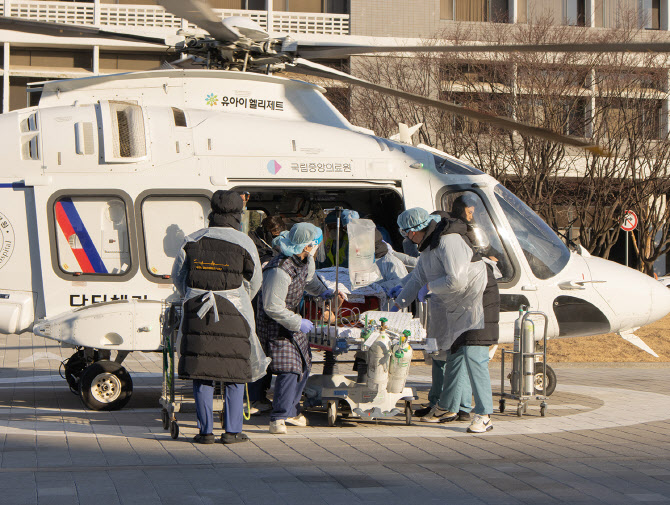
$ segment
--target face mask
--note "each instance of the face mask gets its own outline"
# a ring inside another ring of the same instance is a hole
[[[309,253],[309,256],[314,257],[318,249],[318,246],[314,246]]]

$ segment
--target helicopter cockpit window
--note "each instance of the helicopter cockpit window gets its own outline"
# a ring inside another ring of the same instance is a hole
[[[484,173],[466,164],[453,160],[434,155],[434,159],[436,170],[440,173],[444,174],[467,175],[480,175]]]
[[[469,223],[472,232],[470,236],[474,238],[473,243],[475,249],[478,253],[494,262],[502,275],[498,282],[509,282],[514,276],[514,268],[510,259],[502,244],[500,237],[482,200],[478,194],[472,191],[447,192],[442,198],[442,208],[455,217],[459,217]]]
[[[533,273],[539,279],[548,279],[559,273],[569,261],[570,253],[565,245],[547,224],[524,203],[503,186],[498,184],[495,188],[496,197],[504,212],[521,247]]]
[[[204,195],[182,196],[160,195],[146,197],[142,202],[141,207],[142,223],[146,256],[146,265],[149,274],[158,277],[170,276],[175,258],[180,250],[185,236],[207,226],[207,220],[210,210],[210,199]]]
[[[75,275],[93,274],[98,275],[122,275],[130,270],[131,262],[126,204],[121,198],[110,196],[64,196],[55,201],[54,208],[59,266],[63,272]]]

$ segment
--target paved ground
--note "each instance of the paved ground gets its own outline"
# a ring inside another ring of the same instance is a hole
[[[110,413],[86,411],[58,375],[59,362],[71,352],[33,335],[0,337],[0,456],[0,505],[93,504],[313,504],[352,505],[362,503],[406,504],[449,503],[486,504],[545,503],[670,503],[670,367],[555,366],[560,382],[550,401],[548,417],[540,417],[537,405],[531,405],[526,416],[518,418],[513,408],[494,415],[495,430],[485,435],[466,435],[466,424],[404,426],[404,419],[377,423],[345,421],[334,428],[327,427],[324,413],[308,413],[311,427],[291,428],[289,436],[277,437],[267,433],[268,417],[254,417],[246,430],[253,439],[248,444],[199,446],[188,441],[196,433],[194,414],[178,414],[182,435],[175,441],[162,429],[157,405],[160,394],[160,361],[157,355],[132,354],[126,363],[134,378],[135,393],[126,410]],[[425,399],[430,368],[413,366],[410,381]],[[492,380],[499,379],[499,369],[492,369]]]

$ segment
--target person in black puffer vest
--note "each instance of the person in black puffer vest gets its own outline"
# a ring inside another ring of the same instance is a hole
[[[255,346],[255,323],[251,300],[261,287],[261,268],[257,251],[252,240],[239,230],[244,200],[233,191],[217,191],[212,197],[209,227],[188,235],[174,264],[172,274],[174,284],[183,298],[181,333],[178,372],[180,379],[193,379],[193,390],[200,433],[193,440],[198,443],[213,443],[213,381],[225,382],[225,432],[220,439],[224,443],[246,442],[249,438],[242,432],[244,384],[258,379],[265,373],[266,357],[257,353],[260,346]]]

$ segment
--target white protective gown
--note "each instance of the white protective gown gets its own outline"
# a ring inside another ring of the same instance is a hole
[[[429,313],[428,336],[435,339],[439,350],[448,350],[456,339],[467,330],[484,328],[483,293],[487,280],[486,266],[483,261],[471,262],[473,251],[458,233],[451,233],[440,237],[439,246],[434,249],[427,248],[422,251],[415,269],[402,281],[403,289],[395,302],[402,308],[407,307],[417,296],[420,289],[427,283],[431,294],[428,305]]]
[[[419,259],[395,251],[387,244],[388,249],[387,254],[377,260],[375,264],[379,272],[380,279],[375,282],[384,288],[387,293],[394,287],[401,283],[403,278],[408,275],[408,266],[415,267]]]

